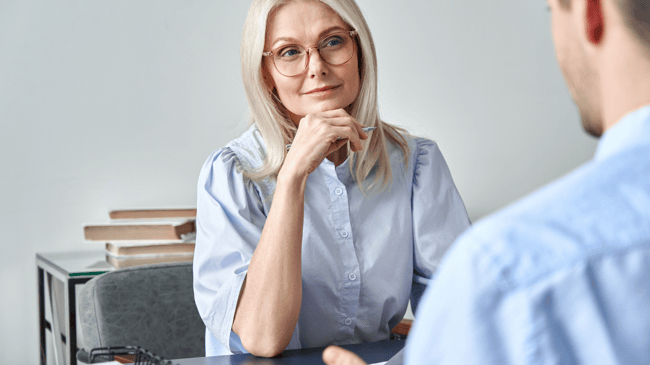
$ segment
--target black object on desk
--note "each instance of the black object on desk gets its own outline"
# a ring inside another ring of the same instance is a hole
[[[135,346],[124,346],[122,347],[113,347],[93,348],[88,354],[84,351],[78,351],[77,356],[78,360],[84,363],[89,364],[100,363],[108,361],[114,361],[119,356],[125,357],[129,355],[132,359],[126,361],[133,361],[134,364],[139,365],[173,365],[172,361],[166,360],[143,348]],[[122,363],[124,361],[117,361]]]
[[[263,358],[248,354],[239,354],[227,356],[221,356],[173,360],[173,365],[262,365],[297,364],[303,365],[308,364],[324,364],[322,358],[322,354],[325,347],[294,350],[287,350],[277,357],[271,358]],[[343,345],[342,347],[353,352],[362,358],[366,362],[370,364],[374,363],[387,361],[399,352],[405,345],[407,341],[381,341],[369,343],[350,345]]]

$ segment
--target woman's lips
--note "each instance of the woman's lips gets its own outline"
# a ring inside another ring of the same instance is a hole
[[[317,94],[326,92],[330,91],[339,87],[341,85],[337,85],[333,86],[327,86],[314,89],[304,93],[305,94]]]

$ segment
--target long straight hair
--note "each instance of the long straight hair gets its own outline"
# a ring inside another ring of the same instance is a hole
[[[360,88],[358,96],[348,109],[351,116],[365,126],[378,128],[371,133],[368,140],[362,141],[364,148],[358,152],[354,152],[347,146],[351,172],[354,179],[364,193],[384,190],[393,181],[388,150],[388,143],[393,142],[402,151],[404,163],[408,165],[409,147],[404,135],[406,131],[382,121],[379,117],[377,102],[377,67],[375,46],[369,29],[361,11],[354,0],[301,0],[305,1],[319,1],[332,9],[352,28],[357,31],[357,53],[359,58]],[[267,23],[270,14],[284,4],[297,0],[254,0],[250,7],[244,27],[240,52],[242,77],[251,115],[251,124],[255,123],[266,144],[267,153],[262,167],[252,171],[244,171],[245,176],[254,180],[276,176],[283,163],[287,153],[285,145],[292,142],[297,129],[282,107],[268,90],[263,80],[262,58],[265,42]],[[375,178],[370,182],[364,182],[375,167]]]

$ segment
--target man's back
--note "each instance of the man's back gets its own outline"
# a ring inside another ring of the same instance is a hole
[[[472,227],[456,241],[445,257],[419,306],[414,326],[407,343],[405,359],[407,364],[650,364],[650,0],[546,0],[551,16],[551,28],[558,63],[579,113],[584,130],[601,139],[595,159],[570,174]],[[325,350],[324,357],[329,365],[364,362],[339,348]]]
[[[594,160],[516,204],[477,224],[459,239],[446,258],[421,305],[414,328],[410,335],[406,361],[411,364],[430,363],[442,364],[473,363],[523,364],[536,363],[641,363],[650,359],[650,106],[627,116],[604,134]]]

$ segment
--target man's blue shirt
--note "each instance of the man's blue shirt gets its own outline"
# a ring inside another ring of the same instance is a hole
[[[406,364],[650,364],[650,106],[627,115],[602,136],[594,159],[564,177],[507,208],[477,223],[459,238],[445,257],[434,280],[423,297],[414,327],[409,336],[406,354]]]

